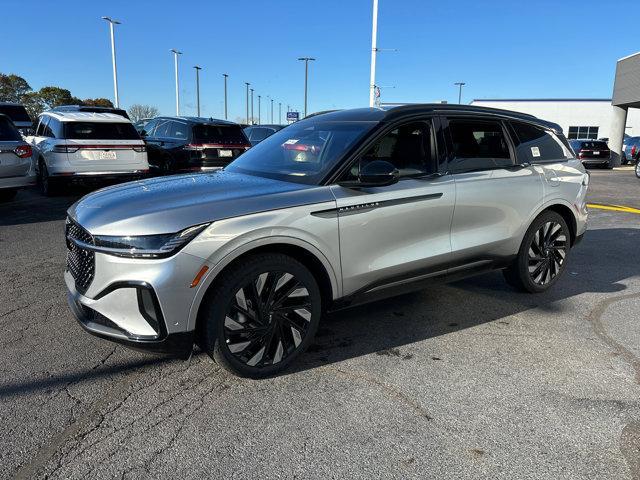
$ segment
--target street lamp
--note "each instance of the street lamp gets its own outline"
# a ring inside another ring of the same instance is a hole
[[[282,104],[283,103],[279,102],[279,115],[278,113],[279,122],[280,126],[282,123],[282,119],[281,115],[282,111]]]
[[[199,77],[199,72],[202,68],[198,66],[197,66],[192,67],[196,70],[196,89],[197,109],[197,116],[200,117],[200,98]]]
[[[302,57],[297,59],[300,61],[304,61],[305,63],[305,76],[304,99],[304,115],[306,118],[307,114],[307,109],[308,87],[308,62],[310,61],[314,61],[317,59],[310,57]]]
[[[251,107],[251,124],[255,123],[254,122],[254,89],[252,88],[250,89],[251,95],[250,93],[251,101],[250,99]]]
[[[245,82],[246,88],[246,123],[249,124],[249,88],[250,84],[249,82]]]
[[[176,105],[176,116],[180,116],[179,90],[178,66],[178,56],[183,53],[175,49],[170,50],[174,55],[175,78],[175,83]]]
[[[271,99],[271,112],[270,119],[272,125],[273,123],[273,113],[274,101],[275,100]]]
[[[370,84],[369,88],[370,92],[369,101],[369,107],[374,107],[375,101],[375,86],[376,66],[377,44],[377,29],[378,7],[378,0],[373,0],[373,8],[372,31],[372,44],[370,74]]]
[[[459,87],[459,93],[458,104],[461,104],[462,88],[462,87],[466,85],[466,83],[464,82],[456,82],[453,84]]]
[[[228,74],[223,74],[224,80],[224,110],[225,120],[229,119],[228,118],[227,103],[227,82]]]
[[[262,124],[261,123],[261,95],[258,95],[258,125]]]
[[[114,25],[118,25],[122,23],[116,20],[109,17],[104,16],[101,18],[109,22],[110,26],[111,47],[112,53],[112,65],[113,71],[114,89],[114,93],[115,107],[119,109],[119,97],[118,93],[117,72],[116,57],[115,48],[114,29]]]

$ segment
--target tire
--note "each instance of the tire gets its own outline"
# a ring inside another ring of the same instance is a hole
[[[546,211],[537,217],[526,232],[517,256],[512,265],[503,271],[506,280],[510,285],[519,290],[531,293],[540,293],[545,291],[555,284],[565,270],[570,247],[570,231],[563,217],[554,211]]]
[[[59,184],[49,176],[47,167],[45,162],[42,159],[39,164],[39,168],[38,173],[37,180],[40,190],[42,194],[48,197],[55,196],[58,192]]]
[[[262,378],[278,374],[287,368],[312,342],[318,327],[321,315],[321,295],[317,282],[309,270],[296,260],[286,255],[273,253],[251,256],[242,261],[223,274],[222,278],[210,287],[206,297],[201,318],[201,347],[222,367],[239,376],[254,378]]]
[[[14,199],[17,193],[17,189],[3,189],[1,190],[0,191],[0,202],[7,202]]]
[[[637,178],[640,178],[640,161],[637,161],[635,165],[635,174]]]

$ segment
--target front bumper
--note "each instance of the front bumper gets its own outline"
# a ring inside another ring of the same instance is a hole
[[[182,355],[186,352],[190,352],[194,337],[193,327],[188,324],[189,313],[197,290],[189,287],[194,277],[204,264],[204,260],[182,252],[166,259],[146,260],[122,258],[95,252],[95,270],[91,282],[86,291],[78,291],[75,280],[69,271],[65,271],[64,277],[68,292],[69,305],[84,329],[95,335],[139,349]]]

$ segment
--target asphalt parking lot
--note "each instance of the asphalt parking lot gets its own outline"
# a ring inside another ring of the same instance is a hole
[[[199,351],[188,361],[149,356],[84,334],[67,309],[62,275],[65,262],[63,231],[65,210],[81,193],[49,199],[28,190],[0,208],[0,346],[0,478],[304,478],[591,478],[640,479],[640,214],[592,208],[588,234],[572,253],[568,272],[550,292],[536,296],[513,292],[497,272],[334,314],[325,319],[315,344],[292,371],[273,379],[254,381],[232,377]],[[592,171],[590,203],[640,208],[640,182],[630,168]]]

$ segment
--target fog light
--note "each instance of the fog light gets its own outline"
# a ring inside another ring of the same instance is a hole
[[[157,306],[157,302],[150,289],[142,288],[137,288],[138,304],[140,312],[143,317],[152,328],[158,333],[160,332],[159,321],[159,314],[156,307]]]

